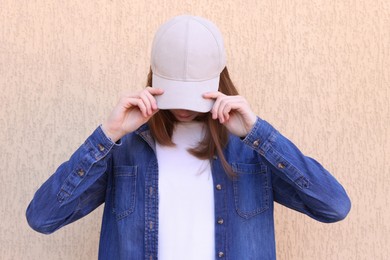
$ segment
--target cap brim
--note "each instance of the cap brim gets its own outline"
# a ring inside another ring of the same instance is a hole
[[[183,109],[200,112],[209,112],[212,108],[215,100],[206,99],[201,96],[206,92],[218,91],[220,77],[218,76],[215,78],[209,80],[193,82],[187,81],[178,81],[166,79],[153,74],[152,82],[154,87],[163,89],[164,93],[161,95],[155,96],[157,103],[158,109]]]

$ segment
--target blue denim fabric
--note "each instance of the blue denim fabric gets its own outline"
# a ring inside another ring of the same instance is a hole
[[[29,224],[36,231],[48,234],[86,215],[100,205],[105,203],[101,232],[99,252],[99,259],[157,259],[158,253],[158,167],[155,151],[155,144],[146,124],[135,132],[127,135],[117,143],[112,143],[99,126],[71,157],[67,162],[63,163],[51,177],[39,188],[25,213]],[[294,144],[282,135],[266,121],[258,118],[254,127],[244,139],[231,135],[225,151],[226,158],[240,178],[229,179],[223,169],[219,158],[215,157],[212,161],[212,172],[214,185],[215,217],[215,258],[236,260],[247,259],[276,259],[275,246],[273,208],[273,200],[322,222],[335,222],[344,219],[350,210],[350,201],[344,189],[329,172],[313,159],[302,154]],[[189,258],[183,255],[182,259]]]

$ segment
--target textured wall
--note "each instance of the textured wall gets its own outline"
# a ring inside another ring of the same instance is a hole
[[[387,259],[390,254],[389,239],[389,152],[390,20],[390,0],[321,0],[287,1],[283,0],[219,1],[214,0],[180,1],[157,0],[153,1],[42,1],[0,0],[0,142],[2,149],[0,153],[0,259],[96,259],[102,207],[83,219],[48,236],[38,234],[29,228],[24,216],[25,210],[36,189],[45,181],[61,162],[65,161],[93,130],[104,120],[115,103],[119,92],[126,89],[136,90],[144,86],[149,63],[149,55],[153,34],[160,24],[175,15],[186,13],[203,16],[215,22],[223,33],[227,50],[228,64],[233,80],[259,116],[267,120],[288,137],[305,153],[317,159],[339,179],[352,199],[352,211],[345,221],[334,224],[323,224],[278,205],[275,211],[278,259]]]

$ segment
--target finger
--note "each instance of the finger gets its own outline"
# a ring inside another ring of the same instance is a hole
[[[138,106],[142,113],[144,117],[148,117],[147,107],[146,106],[143,100],[141,99],[139,99],[138,102]]]
[[[146,111],[148,115],[151,115],[152,113],[152,105],[150,100],[148,96],[147,95],[148,92],[146,91],[144,91],[140,93],[140,98],[143,102],[146,108]]]
[[[155,98],[149,91],[145,91],[145,94],[147,98],[148,98],[151,105],[152,111],[156,110],[157,108],[157,103]]]
[[[218,111],[220,106],[221,100],[222,99],[216,99],[213,106],[211,111],[212,115],[212,119],[217,119],[218,117]]]
[[[224,122],[228,121],[232,112],[232,111],[236,111],[241,114],[243,114],[244,109],[245,105],[245,101],[242,97],[238,96],[227,96],[227,98],[223,99],[220,106],[219,110],[219,117],[222,117]]]
[[[231,112],[230,111],[229,107],[230,107],[231,98],[229,97],[223,97],[219,100],[221,100],[218,109],[218,118],[219,118],[221,123],[224,123],[226,120],[224,111],[226,110],[228,111],[227,113]]]
[[[146,89],[150,94],[154,96],[155,95],[160,95],[164,93],[164,90],[160,88],[149,87],[149,85]]]
[[[209,92],[205,93],[201,96],[203,96],[203,98],[208,99],[216,99],[221,96],[224,96],[224,94],[218,91],[213,91],[215,92]]]
[[[147,110],[147,109],[145,105],[142,100],[143,99],[137,98],[127,98],[126,100],[126,104],[125,108],[137,107],[140,111],[141,113],[144,117],[148,117]]]
[[[137,102],[138,98],[128,97],[123,96],[123,98],[122,96],[119,103],[126,109],[128,109],[134,106],[137,106]]]
[[[125,97],[138,97],[140,93],[140,92],[136,92],[129,90],[125,90],[121,92],[120,91],[119,96],[118,94],[119,99]],[[160,88],[153,88],[148,86],[148,87],[144,88],[150,93],[153,95],[160,95],[164,93],[164,90]],[[145,90],[140,91],[142,92],[143,91]]]
[[[158,88],[146,87],[147,90],[150,95],[148,95],[150,101],[152,106],[152,109],[155,110],[157,109],[157,102],[154,96],[161,95],[164,93],[164,90],[160,88]]]
[[[205,93],[204,96],[206,98],[212,99],[216,99],[213,106],[212,110],[211,111],[213,120],[218,118],[218,113],[221,101],[225,97],[227,96],[222,93],[217,91],[218,92],[213,92]]]
[[[222,113],[224,117],[224,122],[229,120],[230,117],[230,113],[233,107],[231,103],[227,103],[222,109]]]

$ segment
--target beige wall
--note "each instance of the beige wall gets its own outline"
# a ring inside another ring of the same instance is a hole
[[[292,141],[306,154],[319,160],[344,185],[352,200],[352,211],[345,221],[334,224],[323,224],[278,205],[275,212],[278,259],[388,259],[390,254],[389,227],[390,212],[389,197],[389,152],[390,20],[390,1],[358,0],[328,1],[324,0],[286,1],[282,0],[220,1],[211,0],[189,1],[51,1],[32,1],[0,0],[0,143],[2,148],[0,154],[0,259],[96,259],[102,207],[81,220],[48,236],[38,234],[29,228],[24,217],[26,208],[35,191],[105,118],[116,101],[118,92],[126,89],[137,90],[144,86],[149,63],[149,55],[153,34],[161,23],[173,16],[184,13],[204,16],[217,23],[224,36],[227,50],[228,64],[233,80],[259,116],[267,120]]]

